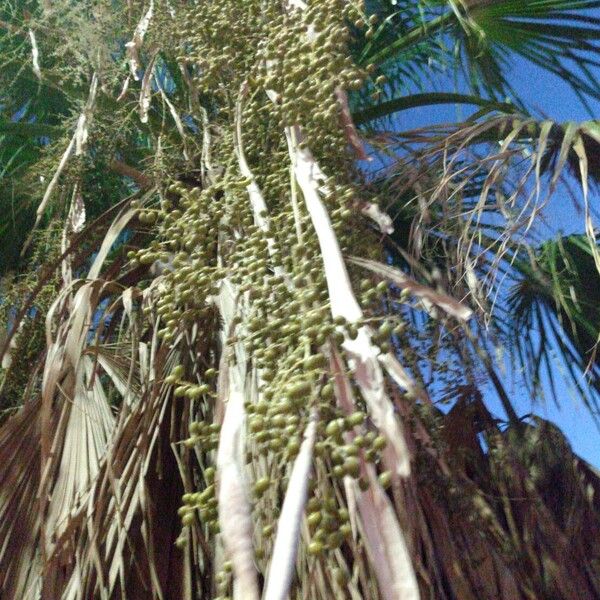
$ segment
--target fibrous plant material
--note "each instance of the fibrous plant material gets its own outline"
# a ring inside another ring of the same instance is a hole
[[[369,194],[355,160],[367,157],[353,120],[347,93],[386,82],[371,64],[357,62],[351,52],[352,33],[365,29],[371,38],[378,21],[361,0],[205,0],[201,1],[88,2],[94,27],[77,30],[82,40],[66,43],[64,52],[77,67],[51,70],[42,59],[49,54],[35,34],[34,69],[40,79],[82,90],[72,133],[57,155],[39,212],[40,224],[51,202],[68,201],[60,251],[18,308],[18,324],[37,297],[44,309],[46,346],[38,350],[40,367],[27,383],[25,407],[0,430],[0,459],[26,452],[30,472],[0,475],[0,567],[0,591],[12,597],[65,599],[122,598],[277,600],[464,598],[533,598],[542,591],[560,589],[561,598],[575,598],[555,580],[574,572],[578,590],[593,590],[594,561],[549,517],[525,551],[521,548],[530,521],[549,515],[524,466],[531,454],[523,428],[517,427],[518,453],[479,402],[476,370],[466,357],[460,373],[447,356],[469,336],[462,328],[474,310],[388,265],[380,234],[392,234],[391,219]],[[86,203],[86,156],[127,183],[127,195],[94,221]],[[443,429],[444,416],[433,404],[421,367],[424,355],[440,372],[465,382],[461,395],[480,411],[476,422],[458,402]],[[423,334],[404,317],[413,300],[448,327]],[[85,9],[48,0],[39,25],[67,15],[72,23],[85,23]],[[577,462],[569,473],[577,503],[598,479]],[[483,431],[491,451],[470,463],[462,451],[473,448]],[[559,565],[550,547],[555,536],[563,549],[575,548],[578,557]],[[107,29],[106,53],[89,53],[89,40]],[[587,507],[579,513],[600,529],[596,510]],[[14,328],[11,333],[19,343],[27,331]],[[127,68],[117,69],[113,55]]]
[[[159,240],[174,255],[174,268],[165,278],[166,294],[174,300],[164,311],[163,340],[175,339],[180,325],[177,315],[190,310],[203,311],[223,284],[235,291],[235,315],[222,314],[227,335],[218,369],[227,371],[214,392],[226,403],[215,479],[220,495],[218,520],[226,556],[232,561],[233,585],[244,598],[256,596],[256,581],[251,576],[253,543],[246,494],[246,460],[255,481],[255,520],[261,529],[259,568],[266,571],[270,559],[272,516],[301,446],[301,431],[314,426],[320,449],[313,469],[311,498],[339,498],[345,506],[342,478],[361,478],[362,453],[367,452],[371,463],[388,444],[388,465],[400,474],[408,475],[409,459],[399,422],[385,388],[385,380],[369,327],[362,324],[363,312],[355,297],[341,251],[372,235],[353,218],[352,154],[347,151],[343,121],[349,116],[340,89],[361,84],[364,73],[356,69],[346,55],[347,21],[361,18],[360,6],[347,2],[324,2],[280,7],[251,2],[219,5],[202,4],[190,12],[183,42],[191,51],[183,57],[187,64],[199,63],[197,84],[205,93],[214,86],[242,91],[218,104],[218,131],[209,138],[211,160],[220,172],[202,188],[188,189],[176,183],[168,189],[181,207],[176,218],[168,211],[158,212]],[[349,423],[336,406],[329,362],[338,347],[345,359],[343,367],[358,388],[358,408],[363,405],[381,433],[365,449],[343,443],[342,431],[366,426],[359,411]],[[345,544],[351,529],[338,529],[335,518],[329,526],[318,526],[301,540],[311,562]],[[175,394],[210,403],[210,388],[178,379]],[[235,14],[238,19],[232,45],[222,48],[221,39]],[[408,560],[403,597],[418,595]],[[375,569],[375,574],[386,597],[400,592]],[[142,251],[138,259],[141,263],[168,259],[165,249],[155,254]],[[200,227],[215,239],[214,243],[193,245]],[[294,511],[294,522],[280,522],[280,526],[299,530],[302,510]],[[359,485],[379,487],[377,479],[368,480],[365,469]],[[373,520],[362,523],[367,532],[383,523]],[[305,202],[290,202],[290,189]],[[298,545],[298,536],[289,536],[286,543]],[[283,588],[276,597],[284,597],[289,591]],[[242,433],[247,412],[247,436]],[[296,547],[285,549],[295,556]]]
[[[128,255],[129,267],[156,274],[144,293],[142,318],[134,317],[131,292],[107,311],[110,315],[121,304],[132,327],[128,336],[152,332],[151,350],[131,349],[139,364],[151,352],[147,383],[141,382],[142,397],[164,378],[159,397],[175,404],[185,401],[190,437],[178,441],[197,458],[180,462],[186,481],[177,546],[190,553],[199,538],[215,571],[204,593],[259,598],[259,573],[269,574],[266,586],[273,597],[329,597],[332,583],[322,578],[330,563],[348,574],[353,568],[338,551],[366,553],[372,561],[364,596],[417,598],[418,590],[408,555],[385,550],[389,522],[346,507],[367,502],[366,489],[385,497],[375,470],[392,469],[395,478],[409,474],[410,457],[379,360],[380,348],[393,331],[374,333],[364,316],[377,307],[382,288],[361,308],[342,253],[349,251],[379,257],[370,226],[361,217],[355,189],[354,151],[360,146],[344,90],[360,87],[367,72],[356,67],[348,54],[348,23],[364,18],[360,3],[327,0],[306,4],[250,1],[202,2],[170,10],[150,2],[127,45],[132,78],[140,81],[139,112],[142,125],[151,122],[154,85],[175,122],[186,158],[205,176],[191,185],[167,171],[144,203],[132,202],[139,223],[148,226],[148,242]],[[84,359],[86,322],[97,321],[100,340],[103,317],[93,314],[101,298],[110,295],[110,287],[95,279],[82,285],[68,283],[50,311],[48,361],[42,383],[43,424],[56,417],[68,429],[60,444],[72,446],[73,419],[55,414],[55,398],[78,396],[95,380]],[[42,444],[46,504],[42,556],[52,561],[68,531],[66,515],[84,511],[83,493],[97,506],[103,490],[82,476],[76,481],[62,483],[53,463],[53,441],[44,433]],[[181,91],[192,99],[187,118],[201,124],[202,152],[192,158],[179,110],[170,96],[161,49],[174,39],[178,43]],[[120,578],[93,575],[98,563],[89,557],[47,588],[68,595],[75,579],[86,578],[85,588],[111,594]],[[168,348],[194,347],[204,337],[206,354],[191,356],[162,375],[155,360]],[[126,404],[140,402],[110,356],[102,351],[97,359]],[[85,472],[95,479],[106,456],[105,432],[95,429],[102,439]],[[339,406],[332,364],[353,391],[351,405]],[[288,574],[276,584],[277,569],[269,571],[274,535]],[[111,232],[88,274],[97,278],[115,236]],[[108,402],[99,379],[93,410],[104,411]],[[85,555],[88,535],[81,530],[75,543]],[[63,158],[51,184],[55,189],[68,162]],[[90,120],[98,108],[88,101],[85,114]],[[322,575],[315,582],[306,579],[315,566]],[[102,84],[102,75],[95,74],[91,94]],[[387,581],[391,573],[403,573],[404,581]],[[116,235],[131,217],[117,219]],[[118,103],[128,94],[128,82],[120,90]],[[276,521],[283,502],[287,519]],[[371,202],[371,213],[384,219]],[[290,492],[305,489],[296,500]],[[117,436],[119,424],[108,424]],[[387,572],[379,562],[384,552]],[[51,324],[62,313],[67,319]]]

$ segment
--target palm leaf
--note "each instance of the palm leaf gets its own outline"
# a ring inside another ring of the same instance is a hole
[[[24,15],[22,2],[4,3],[1,42],[7,50],[6,91],[6,172],[29,206],[39,207],[48,180],[67,156],[42,210],[29,255],[16,264],[17,277],[7,282],[2,355],[11,350],[13,413],[0,427],[0,455],[15,465],[0,488],[3,543],[0,554],[1,592],[35,599],[259,597],[265,575],[269,595],[301,599],[481,598],[592,597],[598,588],[598,551],[570,529],[598,528],[597,478],[545,424],[510,414],[507,425],[490,415],[481,399],[490,381],[510,408],[512,404],[489,355],[485,327],[498,334],[494,294],[535,246],[535,209],[570,164],[577,167],[589,209],[595,134],[593,125],[540,123],[495,101],[505,85],[505,44],[474,5],[439,2],[368,2],[366,16],[355,4],[224,2],[73,3],[56,0]],[[377,116],[428,101],[422,96],[397,100],[428,85],[448,67],[456,74],[462,60],[451,56],[454,41],[472,54],[475,91],[459,98],[483,109],[464,124],[372,137],[370,142],[390,159],[381,181],[358,171],[349,151],[363,148],[348,108],[347,87],[360,93],[349,105]],[[387,231],[386,207],[408,241],[399,250],[363,217],[370,214]],[[76,191],[98,217],[75,228]],[[56,96],[59,108],[45,111],[39,96],[26,108],[24,97],[36,89]],[[553,29],[550,38],[539,33],[547,53],[565,47],[565,37]],[[568,459],[562,464],[548,448],[541,457],[531,449],[546,437]],[[538,16],[506,1],[498,22],[519,12],[531,23]],[[364,94],[380,90],[388,106],[373,114]],[[44,316],[46,343],[25,343]],[[551,490],[557,481],[569,486],[570,499],[561,503]],[[356,64],[378,63],[362,90],[357,89],[367,75]],[[575,27],[590,45],[596,40],[576,18]],[[439,320],[439,307],[460,318]],[[561,306],[572,317],[578,309],[565,300]],[[375,80],[383,71],[392,79],[387,85]],[[527,39],[519,47],[540,52]],[[17,495],[35,488],[40,497]],[[21,364],[18,348],[29,349]]]

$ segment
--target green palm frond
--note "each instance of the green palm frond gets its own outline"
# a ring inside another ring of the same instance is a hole
[[[413,108],[434,106],[440,104],[463,104],[477,106],[489,112],[496,111],[507,113],[517,112],[518,108],[509,103],[502,103],[472,95],[454,93],[432,92],[431,93],[413,94],[393,99],[365,109],[354,111],[353,117],[356,124],[361,125],[382,118],[388,117],[401,111],[409,110]]]
[[[503,63],[509,63],[511,54],[517,54],[541,68],[553,73],[580,94],[598,98],[597,81],[594,71],[599,66],[600,49],[599,18],[593,14],[600,6],[596,0],[567,1],[561,0],[502,0],[498,2],[464,2],[465,13],[459,22],[465,33],[462,43],[462,49],[469,58],[468,76],[472,86],[477,89],[480,80],[487,92],[505,94],[510,90],[510,82],[505,79]]]
[[[536,251],[535,262],[530,265],[521,261],[514,264],[520,276],[509,294],[507,309],[509,316],[508,343],[519,348],[520,368],[528,374],[528,380],[539,385],[542,369],[546,372],[548,379],[554,385],[556,366],[551,350],[556,346],[564,357],[565,369],[569,374],[572,382],[580,387],[584,372],[592,386],[598,389],[600,385],[600,360],[597,347],[600,340],[600,279],[589,239],[583,235],[577,236],[573,235],[543,243]],[[583,393],[582,398],[591,400],[590,405],[596,413],[597,407],[591,398]],[[533,331],[532,335],[522,335],[522,331]]]
[[[357,47],[361,49],[359,60],[375,69],[372,80],[359,96],[357,112],[370,104],[369,111],[378,118],[388,116],[403,106],[416,91],[424,93],[423,87],[434,90],[431,103],[435,103],[435,82],[445,78],[448,84],[462,89],[462,81],[471,90],[471,98],[480,98],[473,103],[482,105],[489,98],[489,108],[498,110],[498,99],[511,98],[514,105],[523,111],[523,102],[514,91],[507,74],[515,57],[519,56],[556,75],[572,88],[587,106],[587,98],[598,98],[597,81],[600,64],[600,35],[598,31],[599,18],[593,15],[600,5],[596,0],[565,2],[561,0],[543,0],[480,2],[450,0],[446,2],[372,2],[367,4],[367,12],[374,16],[364,39],[357,32]],[[432,73],[427,82],[422,76],[423,71]],[[412,72],[422,74],[419,78],[411,77]],[[402,88],[397,87],[399,82],[403,82]],[[381,76],[387,76],[389,84]]]
[[[508,59],[517,54],[568,68],[571,53],[586,49],[581,71],[594,66],[598,37],[580,17],[597,2],[473,2],[411,0],[278,2],[226,0],[146,2],[9,0],[0,7],[0,84],[0,181],[11,190],[0,206],[18,209],[19,222],[0,224],[1,280],[0,460],[11,468],[0,473],[0,595],[32,598],[148,597],[193,600],[209,597],[396,600],[401,594],[455,600],[594,597],[600,586],[598,549],[572,531],[599,531],[598,476],[574,455],[562,436],[546,422],[519,416],[490,348],[503,342],[537,380],[545,353],[523,341],[542,312],[574,372],[598,367],[591,344],[597,323],[595,280],[583,271],[600,267],[592,219],[599,137],[596,123],[538,122],[510,93]],[[586,211],[586,235],[540,246],[535,216],[569,167],[578,174]],[[464,123],[397,132],[392,114],[443,103],[471,104],[477,111]],[[509,420],[502,423],[483,403],[490,387],[500,396]],[[385,163],[381,171],[359,169],[362,143]],[[564,79],[589,96],[591,82],[575,71]],[[502,284],[520,282],[521,297],[502,295]],[[463,67],[471,80],[468,91],[457,89]],[[506,38],[509,26],[521,23],[517,36]],[[555,494],[556,484],[569,489],[568,499]],[[386,117],[391,131],[376,133]]]

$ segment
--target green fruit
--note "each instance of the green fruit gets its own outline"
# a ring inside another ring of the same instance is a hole
[[[328,548],[333,549],[338,548],[343,542],[345,536],[339,530],[330,534],[327,538],[327,544]]]
[[[270,479],[267,477],[263,477],[256,481],[254,485],[254,491],[259,497],[270,487],[271,483]]]
[[[331,399],[334,395],[334,387],[332,383],[326,383],[321,389],[320,394],[321,398],[326,399],[326,400]]]
[[[363,423],[365,416],[361,411],[357,411],[346,417],[345,421],[349,427],[354,427],[359,425]]]
[[[378,479],[380,484],[384,489],[388,488],[391,484],[392,479],[390,471],[385,471],[380,474]]]
[[[309,357],[304,360],[304,368],[311,369],[326,366],[327,360],[325,356],[321,354],[317,354]]]
[[[184,514],[182,518],[182,522],[183,526],[189,526],[193,524],[195,520],[195,516],[194,516],[193,512],[189,512],[185,514]]]
[[[333,476],[337,478],[341,478],[346,474],[345,469],[341,466],[336,464],[333,468]]]
[[[387,444],[387,441],[385,437],[381,435],[379,435],[374,439],[372,443],[372,447],[376,450],[381,450],[385,448]]]
[[[340,526],[339,532],[345,537],[346,537],[350,536],[352,532],[352,528],[350,524],[351,523],[344,523],[344,524]]]
[[[308,546],[308,553],[311,555],[315,556],[323,552],[324,548],[324,546],[321,542],[317,541],[312,541]]]
[[[319,512],[314,512],[310,513],[307,519],[308,524],[312,527],[316,527],[321,522],[322,518],[322,514]]]
[[[393,330],[392,324],[386,321],[379,327],[378,332],[378,336],[382,338],[386,338],[390,336],[392,334]]]
[[[348,456],[344,462],[343,467],[345,472],[350,476],[355,478],[359,476],[360,472],[360,463],[358,458],[353,456]]]
[[[353,444],[360,448],[364,447],[367,443],[367,441],[364,436],[360,435],[358,435],[354,437]]]
[[[296,456],[298,454],[301,445],[299,440],[295,439],[290,439],[287,445],[287,450],[291,457],[292,456]]]
[[[338,419],[334,421],[331,421],[327,426],[325,431],[326,435],[330,437],[334,437],[338,436],[341,432],[342,431],[342,427]]]
[[[185,396],[188,386],[186,385],[180,385],[175,389],[174,394],[175,397],[181,397]]]
[[[301,381],[286,388],[285,392],[291,399],[295,399],[309,394],[311,389],[311,384],[307,381]]]

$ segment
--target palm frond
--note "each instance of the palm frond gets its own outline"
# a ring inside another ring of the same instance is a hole
[[[557,347],[564,356],[565,368],[574,384],[581,389],[583,378],[589,379],[591,385],[598,388],[598,369],[597,346],[600,339],[600,314],[598,308],[599,277],[589,239],[584,235],[561,238],[543,243],[537,250],[535,261],[532,265],[520,261],[515,264],[520,276],[509,294],[507,310],[511,316],[509,323],[508,342],[519,347],[519,367],[527,374],[528,381],[540,383],[542,369],[549,371],[549,382],[555,382],[552,373],[557,369],[551,348]],[[523,330],[536,331],[537,335],[523,336],[518,333]],[[589,405],[595,413],[595,404],[590,401]],[[584,392],[584,401],[590,399]],[[525,369],[526,364],[534,367]]]
[[[6,152],[0,158],[15,190],[39,218],[29,251],[4,281],[2,357],[11,358],[3,378],[9,416],[0,425],[0,455],[12,468],[0,475],[0,593],[18,597],[75,600],[118,597],[186,599],[221,597],[314,599],[479,598],[593,597],[598,590],[598,550],[574,532],[599,529],[598,476],[579,460],[551,425],[518,416],[488,351],[506,321],[495,321],[502,279],[512,277],[535,249],[535,216],[570,164],[578,169],[586,213],[587,257],[597,262],[591,206],[597,135],[595,124],[542,124],[496,99],[505,84],[501,61],[507,46],[498,30],[518,13],[531,25],[542,13],[561,19],[557,1],[528,2],[528,11],[505,0],[502,15],[482,16],[483,5],[402,1],[357,3],[266,3],[261,0],[127,3],[53,1],[25,16],[21,2],[0,7],[0,44],[8,50],[0,100]],[[481,109],[464,124],[373,137],[368,141],[390,161],[382,179],[359,172],[354,160],[364,149],[350,107],[365,120],[441,100],[472,102]],[[479,92],[422,97],[433,76],[458,71],[449,36],[471,51]],[[561,295],[553,323],[574,319],[578,343],[589,333],[584,309],[562,287],[573,260],[553,254],[549,264]],[[575,26],[539,34],[546,52],[565,52],[565,31],[593,46],[597,37],[575,18]],[[481,399],[491,383],[509,410],[508,424],[490,415]],[[42,97],[23,98],[38,89],[58,102],[45,111]],[[562,464],[548,447],[539,455],[540,439],[554,445],[566,459]],[[552,494],[557,481],[570,489],[568,500]],[[23,219],[25,237],[34,222],[30,211]],[[518,48],[541,51],[527,39]],[[394,221],[403,235],[387,235]]]

